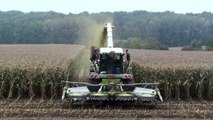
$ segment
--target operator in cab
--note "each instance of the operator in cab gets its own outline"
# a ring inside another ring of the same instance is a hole
[[[128,49],[126,49],[125,58],[125,70],[124,68],[126,74],[127,72],[127,71],[129,67],[131,61],[131,57],[129,51],[128,53]]]
[[[128,65],[131,59],[130,52],[129,54],[128,49],[126,49],[126,60],[128,63]]]
[[[91,50],[91,57],[90,60],[92,61],[93,65],[98,58],[99,58],[98,55],[98,50],[94,47],[92,47]]]

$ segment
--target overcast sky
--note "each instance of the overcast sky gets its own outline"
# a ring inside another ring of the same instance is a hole
[[[0,11],[19,10],[24,12],[37,11],[54,11],[64,13],[66,14],[71,13],[79,13],[84,11],[88,11],[90,13],[106,12],[107,11],[111,12],[118,11],[126,11],[143,10],[155,12],[172,11],[176,12],[177,13],[202,13],[203,11],[212,12],[213,14],[213,0],[0,0]]]

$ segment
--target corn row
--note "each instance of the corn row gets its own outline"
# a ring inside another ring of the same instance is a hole
[[[19,68],[13,68],[15,69],[8,68],[0,69],[0,99],[3,98],[19,98],[17,97],[26,98],[30,98],[32,97],[45,99],[50,98],[61,98],[62,88],[63,90],[61,81],[66,80],[66,76],[70,76],[71,75],[67,75],[67,71],[65,69],[57,68],[51,69],[47,69],[39,68],[33,69],[25,68],[27,69]]]
[[[160,83],[159,87],[164,99],[169,100],[173,99],[174,100],[193,100],[191,99],[200,100],[212,100],[213,96],[213,68],[156,68],[144,66],[134,63],[133,68],[133,73],[136,80],[134,81],[141,82],[158,82]]]
[[[67,68],[61,67],[44,68],[42,67],[25,67],[27,68],[19,67],[13,67],[15,68],[9,67],[11,68],[0,67],[0,99],[2,99],[8,98],[6,99],[15,98],[28,98],[55,99],[60,99],[62,95],[62,91],[65,84],[61,81],[72,81],[76,79],[76,74],[79,73],[75,71],[79,68],[79,62],[81,58],[83,52],[85,52],[83,49],[76,57],[75,59],[71,60],[69,66],[68,64]]]
[[[82,61],[81,54],[86,51],[82,51],[79,56],[75,59],[71,61],[67,68],[53,67],[55,68],[38,68],[40,67],[34,68],[35,67],[21,68],[18,67],[14,68],[6,68],[0,67],[0,99],[20,98],[30,98],[53,99],[60,99],[61,97],[62,91],[65,84],[60,82],[68,80],[71,81],[78,79],[76,74],[80,72],[79,66],[85,67],[80,63]],[[134,63],[133,66],[133,70],[135,82],[158,82],[160,83],[159,87],[164,99],[169,100],[189,100],[193,99],[200,100],[212,100],[213,96],[213,69],[211,68],[156,68],[144,66]],[[84,77],[83,75],[79,77]]]

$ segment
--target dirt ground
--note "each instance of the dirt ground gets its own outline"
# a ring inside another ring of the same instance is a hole
[[[105,106],[100,108],[88,107],[83,107],[83,106],[64,108],[61,101],[53,101],[35,100],[31,101],[27,100],[21,100],[17,101],[11,100],[0,100],[0,119],[7,120],[34,120],[38,119],[45,120],[62,120],[60,119],[66,120],[70,119],[83,120],[89,119],[100,120],[100,119],[107,120],[107,119],[118,120],[123,119],[121,120],[129,119],[127,120],[144,119],[148,120],[151,119],[157,119],[155,120],[163,119],[161,120],[170,119],[176,119],[174,120],[183,119],[213,119],[213,102],[201,101],[203,102],[197,101],[192,101],[188,102],[180,101],[172,101],[168,102],[160,103],[154,108],[141,107],[135,106],[121,107]]]

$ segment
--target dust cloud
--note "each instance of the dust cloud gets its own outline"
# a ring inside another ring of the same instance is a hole
[[[89,75],[90,63],[90,48],[93,47],[98,48],[106,46],[106,30],[104,27],[107,22],[112,22],[112,20],[109,20],[109,19],[100,23],[98,23],[94,20],[92,18],[84,17],[80,19],[82,21],[78,21],[79,23],[79,28],[80,28],[78,32],[79,38],[79,43],[84,46],[85,46],[85,48],[77,59],[78,59],[76,64],[77,67],[74,72],[74,81],[83,81],[88,82],[87,77],[88,73]]]

